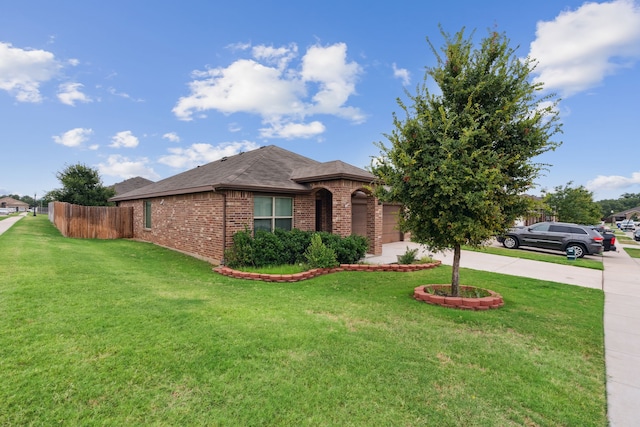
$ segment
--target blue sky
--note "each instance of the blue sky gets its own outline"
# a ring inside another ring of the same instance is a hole
[[[363,168],[380,152],[373,144],[392,131],[392,112],[400,112],[395,98],[404,98],[405,87],[413,94],[423,79],[425,68],[436,64],[425,38],[439,47],[443,43],[438,24],[451,34],[465,27],[479,41],[490,29],[505,33],[521,57],[530,55],[540,63],[533,76],[563,99],[559,106],[564,133],[555,137],[564,144],[535,160],[553,165],[539,180],[534,194],[571,182],[593,191],[595,201],[640,191],[640,149],[636,125],[640,118],[640,1],[622,0],[605,2],[504,0],[431,2],[405,1],[247,1],[73,1],[23,0],[0,4],[0,194],[39,195],[60,186],[55,173],[76,162],[98,169],[106,186],[139,175],[155,181],[238,152],[273,144],[320,161],[341,160]]]

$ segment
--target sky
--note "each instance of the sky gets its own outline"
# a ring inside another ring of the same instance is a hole
[[[640,120],[640,0],[622,0],[591,2],[564,0],[540,1],[501,0],[428,2],[420,1],[325,0],[321,2],[294,1],[126,0],[95,1],[87,0],[25,0],[0,3],[0,194],[39,196],[62,186],[55,175],[70,165],[82,164],[98,170],[105,186],[138,176],[156,181],[220,158],[272,144],[322,162],[340,160],[365,169],[380,152],[375,143],[389,143],[385,136],[393,131],[393,113],[403,114],[397,102],[424,82],[426,68],[437,65],[427,39],[439,48],[445,43],[438,27],[453,35],[463,28],[478,44],[491,30],[506,34],[519,57],[532,57],[538,62],[531,78],[562,99],[558,105],[563,131],[552,139],[563,144],[533,160],[550,165],[537,180],[533,195],[562,186],[584,186],[599,200],[619,197],[625,193],[640,193],[640,146],[636,125]]]

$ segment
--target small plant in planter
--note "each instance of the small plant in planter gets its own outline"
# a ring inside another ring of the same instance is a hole
[[[460,297],[465,298],[480,298],[487,297],[493,295],[489,291],[484,289],[470,286],[461,286],[460,291]],[[446,296],[451,296],[451,285],[438,285],[436,286],[425,286],[424,291],[428,293],[433,295]]]
[[[418,248],[410,249],[407,245],[405,253],[401,255],[397,255],[398,264],[413,264],[416,260],[417,258]]]

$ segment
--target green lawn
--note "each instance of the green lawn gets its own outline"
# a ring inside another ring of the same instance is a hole
[[[99,241],[62,238],[44,216],[23,218],[0,238],[0,425],[108,425],[341,426],[602,426],[606,425],[605,381],[603,347],[603,293],[598,290],[462,269],[462,283],[492,289],[504,295],[505,308],[484,312],[468,312],[427,305],[411,299],[412,288],[421,284],[448,283],[451,272],[448,266],[412,273],[341,272],[298,283],[268,283],[231,279],[214,274],[207,263],[152,245],[130,241]]]
[[[632,248],[624,248],[625,251],[633,258],[640,258],[640,249]]]

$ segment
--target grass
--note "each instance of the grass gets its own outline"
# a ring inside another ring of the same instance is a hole
[[[546,262],[564,265],[568,265],[599,270],[605,269],[601,260],[602,259],[591,259],[581,258],[574,260],[568,260],[565,254],[558,255],[547,253],[539,252],[534,249],[522,248],[514,249],[510,249],[492,246],[488,246],[481,248],[474,248],[466,246],[465,245],[464,250],[475,251],[498,255]]]
[[[625,251],[633,258],[640,258],[640,249],[632,248],[624,248]]]
[[[125,240],[105,241],[62,238],[45,217],[25,217],[0,237],[0,425],[84,425],[367,426],[375,425],[500,426],[606,425],[605,379],[603,345],[603,292],[556,283],[461,269],[461,283],[495,290],[503,295],[506,306],[486,312],[468,312],[427,305],[411,299],[412,288],[422,284],[448,283],[452,271],[448,266],[412,273],[341,272],[298,283],[267,283],[226,278],[213,273],[209,264],[150,244]]]

